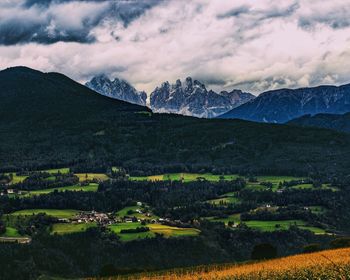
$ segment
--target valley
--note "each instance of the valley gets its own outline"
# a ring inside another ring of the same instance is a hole
[[[292,125],[256,123],[242,120],[204,119],[152,112],[147,108],[103,96],[58,73],[45,73],[22,67],[16,67],[0,72],[0,97],[4,102],[0,103],[0,133],[2,141],[0,148],[0,265],[15,268],[0,270],[0,278],[24,280],[42,277],[75,278],[98,277],[150,272],[180,267],[250,261],[256,246],[267,244],[276,252],[274,257],[282,257],[304,252],[310,246],[319,250],[332,248],[334,241],[347,237],[350,227],[349,202],[350,135],[325,129],[307,128]]]

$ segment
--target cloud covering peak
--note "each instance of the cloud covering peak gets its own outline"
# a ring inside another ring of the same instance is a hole
[[[16,65],[24,65],[46,71],[60,71],[82,82],[96,75],[104,73],[112,77],[118,76],[131,82],[139,89],[150,91],[163,81],[168,80],[174,81],[178,77],[192,76],[207,83],[214,89],[230,89],[235,87],[256,93],[269,89],[308,86],[328,83],[337,84],[349,82],[350,56],[350,0],[323,1],[291,0],[282,1],[272,0],[251,1],[169,0],[108,0],[8,0],[0,2],[0,68]]]

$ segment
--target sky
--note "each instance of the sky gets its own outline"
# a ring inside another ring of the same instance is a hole
[[[323,84],[350,84],[350,0],[258,0],[254,1],[232,0],[82,0],[0,0],[0,68],[22,65],[34,68],[45,72],[60,72],[80,82],[84,83],[96,75],[105,74],[111,78],[117,77],[127,80],[139,90],[144,90],[149,93],[164,81],[174,82],[179,78],[183,79],[190,76],[203,82],[210,88],[216,90],[229,90],[236,88],[257,94],[267,90],[287,87],[292,88],[312,86]]]

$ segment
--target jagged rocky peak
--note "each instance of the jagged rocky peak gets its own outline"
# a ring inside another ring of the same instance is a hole
[[[104,74],[102,74],[92,78],[86,85],[86,86],[95,91],[103,95],[135,104],[142,105],[146,106],[147,94],[143,91],[139,92],[132,86],[126,81],[121,79],[115,78],[114,80],[110,80],[108,76]]]
[[[156,112],[181,114],[185,115],[208,118],[214,117],[230,110],[254,98],[253,95],[238,90],[234,90],[233,93],[217,93],[212,90],[207,90],[205,85],[198,80],[194,80],[190,77],[187,77],[184,82],[178,79],[172,86],[169,82],[163,83],[161,87],[157,87],[151,94],[150,99],[150,105],[152,110]]]

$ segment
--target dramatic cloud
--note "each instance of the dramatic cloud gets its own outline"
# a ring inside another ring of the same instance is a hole
[[[61,41],[66,42],[71,42],[90,43],[95,42],[95,38],[91,33],[93,29],[107,21],[112,21],[116,24],[121,23],[126,27],[130,22],[138,17],[148,9],[157,4],[161,0],[141,1],[128,1],[88,0],[73,1],[69,0],[10,0],[13,2],[7,1],[0,4],[0,44],[7,45],[35,42],[46,44],[50,44]]]
[[[165,80],[173,81],[179,77],[192,76],[209,84],[210,88],[221,89],[241,88],[255,93],[274,88],[310,86],[321,84],[338,84],[350,82],[350,0],[335,0],[331,1],[315,0],[311,1],[305,0],[218,1],[204,0],[151,0],[147,1],[125,0],[96,1],[92,0],[73,1],[63,0],[9,0],[0,2],[0,68],[17,65],[25,65],[45,71],[60,71],[82,82],[98,74],[105,73],[113,78],[117,76],[128,80],[141,90],[151,91],[156,86]]]

